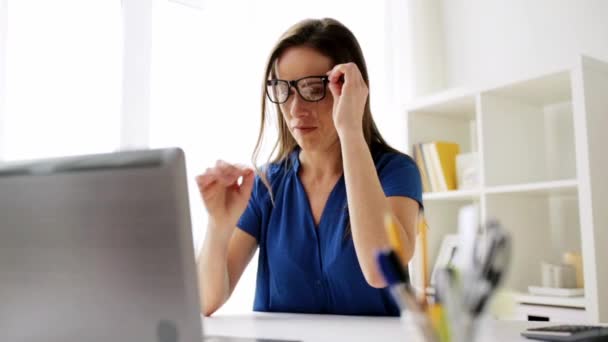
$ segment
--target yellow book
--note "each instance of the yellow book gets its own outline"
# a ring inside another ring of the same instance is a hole
[[[433,142],[433,148],[437,155],[439,163],[439,168],[438,172],[440,177],[441,187],[443,191],[456,190],[458,186],[457,182],[456,167],[456,157],[460,152],[459,144],[448,142],[436,141],[438,142]]]

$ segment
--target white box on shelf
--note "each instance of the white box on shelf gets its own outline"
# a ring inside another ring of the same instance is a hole
[[[480,182],[478,162],[478,152],[471,152],[469,153],[462,153],[456,156],[456,160],[457,178],[458,190],[466,190],[475,189],[479,187]]]

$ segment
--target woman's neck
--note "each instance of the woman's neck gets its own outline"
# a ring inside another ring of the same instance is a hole
[[[341,151],[340,144],[336,143],[331,145],[328,149],[324,150],[310,151],[302,150],[299,155],[300,163],[300,176],[304,175],[308,179],[315,181],[322,181],[334,178],[342,174],[343,170]]]

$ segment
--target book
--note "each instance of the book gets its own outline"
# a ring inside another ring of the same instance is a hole
[[[445,178],[443,174],[440,158],[436,143],[429,143],[429,153],[431,165],[431,169],[433,170],[434,176],[436,180],[436,191],[444,192],[448,190]]]
[[[422,184],[423,188],[423,192],[431,192],[432,190],[429,181],[427,169],[423,159],[421,148],[421,144],[413,144],[413,153],[414,159],[419,169],[421,176]]]
[[[432,143],[432,157],[434,164],[434,166],[438,173],[439,184],[441,191],[456,190],[458,187],[456,169],[456,157],[460,152],[460,148],[457,143],[437,141]]]
[[[440,141],[425,143],[418,143],[413,145],[413,152],[414,158],[420,170],[423,187],[423,192],[443,192],[458,189],[458,184],[456,166],[456,157],[460,152],[460,148],[457,143]]]
[[[433,192],[440,191],[438,173],[434,166],[431,159],[432,149],[432,144],[426,143],[421,145],[422,154],[423,158],[428,174],[429,182],[431,186],[431,191]]]

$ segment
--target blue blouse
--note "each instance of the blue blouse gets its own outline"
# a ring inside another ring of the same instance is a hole
[[[260,246],[254,307],[254,311],[341,314],[346,315],[398,315],[400,311],[392,299],[388,289],[372,288],[365,279],[357,259],[352,237],[347,230],[349,223],[345,183],[343,175],[330,194],[317,227],[314,222],[307,195],[298,175],[300,165],[298,148],[284,162],[269,165],[265,170],[271,186],[275,203],[273,207],[268,190],[260,178],[256,177],[250,201],[237,226],[254,237]],[[422,189],[419,171],[413,159],[403,154],[385,152],[372,148],[372,155],[385,195],[410,197],[422,205]]]

